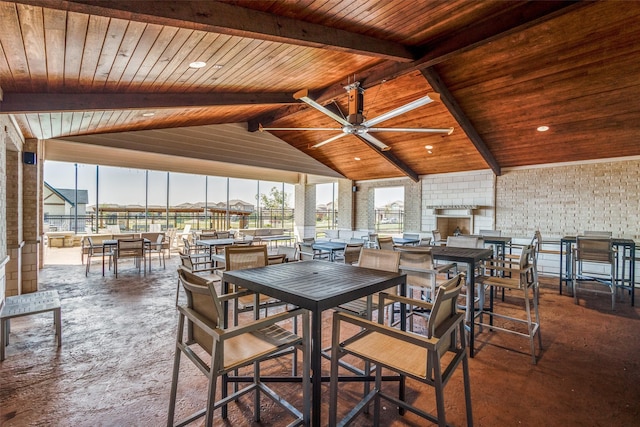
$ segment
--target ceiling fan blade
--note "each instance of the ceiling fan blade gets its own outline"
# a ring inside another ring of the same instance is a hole
[[[373,136],[367,133],[362,133],[357,135],[365,139],[373,144],[378,147],[381,151],[385,151],[390,150],[391,147],[388,146]]]
[[[304,89],[295,93],[294,98],[302,101],[319,111],[335,120],[344,126],[351,125],[348,121],[342,117],[336,114],[327,108],[321,105],[314,100],[308,97],[308,89]]]
[[[326,128],[304,127],[296,128],[274,127],[263,127],[259,125],[259,132],[266,131],[342,131],[342,128]]]
[[[448,128],[368,128],[367,132],[408,132],[429,133],[441,133],[449,135],[453,134],[454,128],[452,127]]]
[[[310,147],[308,148],[314,148],[312,149],[318,148],[326,144],[343,137],[347,135],[346,133],[342,133],[316,144],[308,146]]]
[[[435,101],[440,101],[440,96],[436,93],[430,93],[426,96],[418,99],[393,110],[390,111],[370,120],[365,120],[362,124],[365,126],[369,127],[410,111]]]

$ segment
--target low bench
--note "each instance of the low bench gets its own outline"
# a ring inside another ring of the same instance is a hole
[[[49,290],[14,296],[10,296],[5,299],[5,303],[0,312],[0,361],[5,360],[5,348],[9,343],[10,319],[12,318],[53,311],[58,347],[60,347],[62,342],[61,331],[61,306],[59,297],[57,291],[53,290]]]

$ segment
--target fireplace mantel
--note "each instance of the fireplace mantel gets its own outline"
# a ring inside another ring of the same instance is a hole
[[[430,206],[426,206],[427,209],[433,209],[433,215],[440,216],[444,215],[447,216],[470,216],[474,215],[474,210],[479,208],[475,205],[432,205]]]

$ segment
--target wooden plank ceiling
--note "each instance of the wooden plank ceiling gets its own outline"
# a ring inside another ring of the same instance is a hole
[[[348,112],[346,85],[358,81],[364,89],[363,115],[371,119],[433,92],[440,93],[441,99],[378,124],[386,128],[455,128],[451,135],[410,132],[379,132],[374,135],[392,149],[383,152],[351,134],[315,149],[309,147],[342,131],[269,131],[274,135],[351,180],[410,176],[491,168],[498,176],[507,167],[640,155],[640,9],[640,2],[621,2],[523,1],[333,0],[273,1],[61,1],[27,0],[0,3],[0,84],[2,91],[0,113],[12,115],[26,138],[61,139],[99,134],[246,122],[249,133],[263,127],[340,128],[336,121],[292,97],[295,92],[308,88],[312,98],[333,111]],[[188,133],[172,142],[173,150],[190,157]],[[129,149],[150,151],[132,136]],[[202,69],[188,67],[194,60],[207,63]],[[550,126],[548,132],[536,132],[539,125]],[[215,135],[211,135],[210,150],[216,149]]]

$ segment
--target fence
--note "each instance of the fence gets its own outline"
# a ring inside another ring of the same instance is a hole
[[[72,215],[53,215],[45,214],[44,219],[45,229],[49,231],[73,231],[77,234],[100,232],[109,226],[118,225],[122,231],[139,232],[151,231],[153,225],[159,224],[162,231],[168,228],[181,229],[190,224],[193,230],[206,229],[221,229],[264,228],[269,227],[273,228],[294,229],[294,209],[279,209],[269,210],[263,209],[258,212],[253,212],[249,215],[221,214],[216,214],[200,212],[169,212],[168,219],[166,213],[151,212],[147,213],[125,212],[110,212],[102,214],[96,218],[95,214],[78,215],[77,219]],[[403,230],[404,218],[404,210],[375,209],[376,230],[383,232],[399,232]],[[316,230],[338,229],[337,212],[317,211],[316,216]]]

